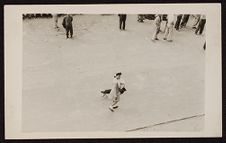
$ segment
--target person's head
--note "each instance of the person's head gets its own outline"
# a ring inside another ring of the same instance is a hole
[[[119,72],[117,73],[116,73],[115,77],[116,79],[120,79],[122,74],[123,73]]]

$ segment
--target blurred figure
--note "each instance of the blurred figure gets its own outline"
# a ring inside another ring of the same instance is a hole
[[[178,30],[179,30],[181,21],[183,15],[182,14],[178,14],[180,15],[177,15],[177,19],[175,25],[175,29]]]
[[[110,93],[113,97],[113,104],[109,106],[109,110],[112,112],[114,112],[114,109],[118,108],[118,105],[116,105],[120,100],[120,95],[122,94],[126,91],[125,86],[125,82],[121,77],[122,73],[120,71],[118,74],[117,72],[115,76],[114,77],[113,82],[113,86],[110,92]]]
[[[187,14],[184,14],[182,20],[181,24],[181,28],[186,27],[187,21],[188,23],[189,17],[191,15]]]
[[[125,14],[118,14],[119,18],[119,29],[121,30],[125,30],[126,21],[127,15]]]
[[[155,26],[154,24],[154,32],[152,37],[152,41],[159,40],[158,37],[157,37],[160,31],[160,28],[162,20],[162,15],[158,14],[156,14],[154,22]]]
[[[205,41],[203,48],[205,51],[206,47],[206,43]]]
[[[164,36],[164,38],[162,39],[169,41],[167,42],[172,42],[173,41],[172,38],[173,31],[174,25],[174,15],[172,14],[168,14],[167,17],[167,21],[166,30]]]
[[[73,24],[72,26],[73,17],[69,14],[67,14],[64,18],[62,24],[66,31],[66,38],[69,38],[69,32],[70,34],[70,38],[74,37],[73,36]]]
[[[54,26],[55,29],[59,28],[58,25],[58,14],[53,14]]]
[[[145,20],[144,15],[140,14],[138,14],[138,15],[138,20],[136,21],[140,22],[144,22],[144,18]]]
[[[198,24],[200,20],[201,15],[200,14],[196,14],[198,15],[195,15],[195,18],[194,23],[192,27],[193,29],[197,29],[198,25]]]
[[[197,34],[201,35],[203,31],[206,21],[206,16],[205,15],[201,15],[200,20],[198,27],[195,32],[195,34]]]

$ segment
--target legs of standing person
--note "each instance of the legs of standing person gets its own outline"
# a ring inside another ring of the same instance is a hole
[[[165,33],[167,26],[167,22],[165,22],[165,24],[164,28],[162,32]]]
[[[203,48],[205,51],[206,47],[206,43],[205,41]]]
[[[155,26],[154,28],[154,32],[152,38],[153,42],[154,40],[158,40],[157,36],[159,32],[160,28],[161,27]]]
[[[164,38],[162,39],[167,40],[167,37],[169,33],[169,28],[167,24],[164,36]]]
[[[73,36],[73,27],[71,25],[69,30],[70,34],[71,39]]]
[[[169,32],[167,37],[167,41],[170,42],[174,41],[172,40],[173,30],[173,25],[170,25],[169,28]]]
[[[66,38],[69,38],[69,29],[70,31],[69,27],[64,28],[66,29]]]
[[[177,16],[177,20],[175,26],[176,30],[179,30],[180,25],[182,17],[182,15],[178,15],[180,16]]]
[[[195,29],[195,34],[197,34],[199,32],[200,28],[201,21],[200,21],[196,30]]]
[[[122,27],[122,19],[120,17],[119,22],[119,28],[121,31]]]
[[[202,19],[200,25],[200,29],[199,34],[201,35],[203,31],[206,21],[205,19]]]
[[[190,15],[184,15],[181,25],[181,27],[185,27],[188,21]]]
[[[125,28],[126,20],[124,18],[122,24],[123,22],[123,30],[125,30]]]
[[[195,19],[195,21],[192,27],[195,28],[197,28],[197,26],[200,20],[200,17],[198,15]]]
[[[201,19],[199,23],[197,30],[196,28],[195,34],[199,34],[197,33],[202,34],[206,21],[205,19]]]

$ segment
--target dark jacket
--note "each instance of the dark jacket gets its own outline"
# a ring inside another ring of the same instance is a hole
[[[127,16],[126,14],[118,14],[118,15],[121,21],[122,19],[123,21],[126,20]]]
[[[64,17],[62,24],[64,28],[68,28],[73,26],[72,25],[73,17],[69,15],[65,16],[67,17]]]

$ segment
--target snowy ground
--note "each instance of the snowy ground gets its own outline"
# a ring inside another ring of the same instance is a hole
[[[180,32],[174,31],[174,42],[170,43],[162,40],[163,32],[159,36],[160,40],[154,43],[151,40],[153,29],[153,21],[147,21],[138,24],[136,15],[128,15],[127,20],[126,31],[120,31],[118,27],[118,15],[105,16],[97,15],[76,15],[74,18],[74,39],[66,39],[61,23],[63,18],[59,19],[60,31],[53,28],[53,19],[35,19],[23,21],[23,70],[22,125],[23,131],[124,131],[170,120],[173,120],[196,115],[204,114],[204,55],[203,46],[205,37],[195,35],[193,30],[189,27],[192,23],[192,19],[188,22],[188,28],[181,30]],[[112,103],[111,99],[101,97],[100,90],[111,87],[113,75],[119,70],[123,73],[122,77],[126,82],[127,92],[121,96],[120,108],[113,113],[108,110],[108,106]],[[179,131],[202,130],[205,116],[198,118],[193,118],[186,121],[176,122],[166,125],[162,125],[149,130],[170,131]]]

